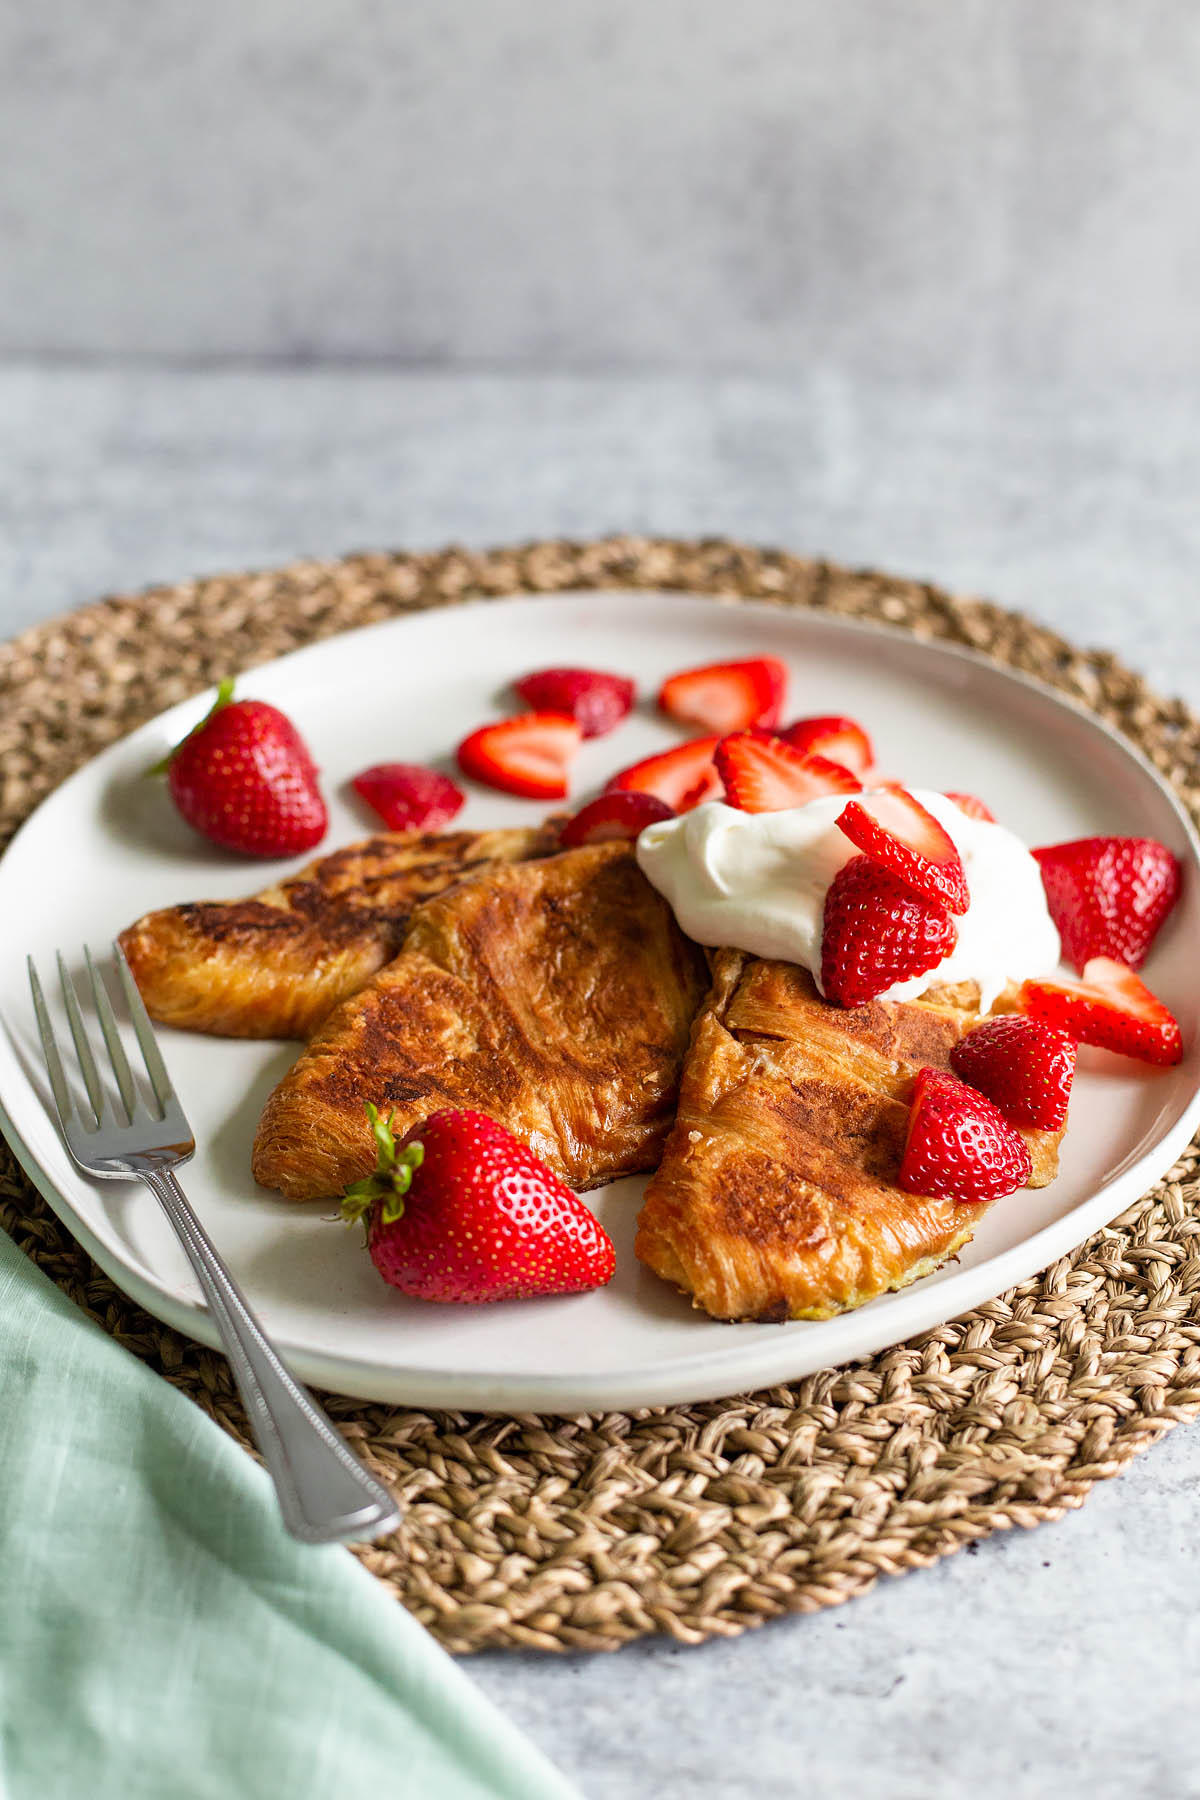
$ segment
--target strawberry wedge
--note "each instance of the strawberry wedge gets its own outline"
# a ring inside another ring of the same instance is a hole
[[[955,844],[940,822],[903,789],[890,787],[887,791],[871,793],[849,803],[837,821],[839,829],[858,848],[923,897],[943,905],[952,913],[963,914],[971,902],[962,861]]]
[[[497,721],[472,732],[457,748],[458,765],[467,776],[502,791],[529,798],[550,800],[566,798],[568,769],[582,739],[582,730],[576,719],[566,715],[547,713],[529,713]]]
[[[715,763],[725,787],[727,805],[752,813],[778,811],[803,805],[821,796],[861,792],[861,783],[852,772],[822,756],[804,754],[779,738],[765,736],[751,730],[724,737],[716,748]]]
[[[632,765],[614,775],[607,784],[607,791],[644,793],[654,795],[677,813],[687,811],[704,802],[719,799],[722,793],[722,781],[714,763],[714,754],[720,740],[714,735],[689,741]]]
[[[874,751],[870,738],[857,722],[845,716],[825,715],[797,720],[779,734],[785,741],[806,754],[817,754],[846,768],[861,778],[874,766]]]
[[[1020,989],[1019,1004],[1025,1013],[1062,1031],[1077,1042],[1103,1048],[1153,1064],[1174,1065],[1182,1060],[1182,1034],[1174,1017],[1129,967],[1108,957],[1094,957],[1085,964],[1080,983],[1066,979],[1027,980]]]
[[[771,656],[741,661],[703,666],[676,673],[664,682],[658,694],[658,705],[669,717],[725,735],[757,725],[771,730],[778,724],[786,692],[787,672],[785,665]]]

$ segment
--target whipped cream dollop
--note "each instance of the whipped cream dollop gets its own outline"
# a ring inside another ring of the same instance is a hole
[[[682,930],[701,945],[735,947],[758,956],[803,964],[820,984],[825,893],[837,872],[858,851],[835,824],[849,797],[835,794],[780,812],[748,813],[716,801],[644,829],[637,840],[637,859],[645,875],[671,906]],[[978,982],[982,1009],[986,1011],[1009,983],[1054,970],[1061,956],[1060,938],[1048,912],[1038,865],[1020,839],[1004,826],[970,818],[940,793],[914,788],[914,797],[944,826],[962,856],[970,897],[968,912],[956,918],[956,947],[933,969],[887,988],[882,998],[910,1000],[934,983]]]

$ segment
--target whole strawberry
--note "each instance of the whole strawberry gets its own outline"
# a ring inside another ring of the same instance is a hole
[[[952,1075],[928,1066],[918,1070],[911,1102],[907,1136],[898,1178],[899,1187],[917,1195],[949,1197],[959,1204],[983,1204],[1016,1190],[1027,1183],[1033,1170],[1030,1153],[1019,1133],[986,1097]]]
[[[1049,911],[1062,940],[1064,958],[1080,972],[1093,957],[1106,957],[1140,969],[1161,926],[1179,896],[1181,877],[1180,863],[1166,847],[1155,840],[1132,837],[1093,837],[1037,848],[1031,852],[1039,863]]]
[[[824,909],[821,973],[821,989],[828,999],[848,1008],[865,1004],[894,984],[932,971],[954,948],[958,933],[946,908],[922,897],[865,854],[851,858],[837,873],[827,892]]]
[[[410,1296],[435,1302],[473,1304],[584,1291],[606,1285],[615,1268],[614,1246],[590,1209],[518,1139],[486,1115],[470,1110],[444,1110],[431,1115],[408,1141],[397,1146],[388,1121],[370,1104],[366,1107],[379,1151],[376,1172],[348,1188],[341,1208],[346,1219],[365,1218],[370,1256],[383,1279]]]
[[[164,764],[171,794],[182,816],[197,830],[216,844],[254,857],[281,858],[312,849],[326,833],[328,819],[311,754],[294,725],[277,707],[259,700],[233,700],[233,680],[221,682],[212,710],[170,755]]]

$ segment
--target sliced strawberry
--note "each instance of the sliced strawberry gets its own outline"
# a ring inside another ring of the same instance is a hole
[[[1066,1119],[1076,1060],[1075,1044],[1066,1034],[1034,1018],[1020,1014],[1009,1014],[986,1020],[965,1035],[951,1050],[950,1060],[955,1073],[995,1103],[1013,1125],[1056,1131],[1062,1127]]]
[[[583,737],[581,727],[572,716],[548,713],[530,713],[509,718],[482,727],[471,734],[457,747],[457,761],[465,774],[492,787],[521,796],[549,800],[567,797],[567,771]]]
[[[677,816],[673,808],[653,794],[647,792],[613,791],[604,794],[584,807],[561,828],[560,841],[567,848],[615,840],[634,840],[646,826]]]
[[[990,1100],[952,1075],[926,1066],[918,1071],[911,1100],[907,1136],[897,1184],[906,1191],[923,1196],[948,1197],[960,1204],[987,1203],[1025,1186],[1033,1172],[1030,1151],[1018,1132]]]
[[[854,856],[840,869],[827,891],[824,909],[821,974],[821,988],[826,998],[847,1008],[865,1004],[896,983],[932,971],[953,949],[957,939],[956,927],[943,905],[925,900],[867,856]]]
[[[840,830],[851,842],[923,897],[959,914],[967,911],[969,897],[963,865],[958,850],[942,825],[904,789],[890,788],[850,802],[837,821]]]
[[[515,690],[534,712],[564,714],[576,718],[586,739],[601,736],[612,731],[630,713],[635,697],[635,683],[630,679],[609,673],[579,668],[551,668],[531,673],[513,684]]]
[[[874,765],[874,751],[870,738],[856,721],[845,716],[828,715],[800,719],[778,734],[787,742],[805,754],[817,754],[846,768],[862,778]]]
[[[448,776],[424,766],[401,763],[387,763],[370,767],[352,778],[352,787],[376,812],[390,830],[436,832],[453,820],[465,803],[465,794]]]
[[[719,740],[715,735],[692,740],[642,760],[617,773],[607,784],[608,791],[627,791],[651,794],[663,801],[677,813],[686,811],[706,801],[720,799],[723,785],[713,759]]]
[[[1080,983],[1064,979],[1026,980],[1020,991],[1020,1005],[1027,1014],[1059,1029],[1078,1042],[1099,1047],[1155,1064],[1174,1065],[1182,1060],[1182,1035],[1176,1019],[1127,966],[1112,959],[1098,956],[1085,963]]]
[[[1064,958],[1079,971],[1092,957],[1107,957],[1140,969],[1161,926],[1178,899],[1182,870],[1176,857],[1158,841],[1133,837],[1094,837],[1033,849],[1032,854],[1039,863],[1049,911],[1061,937]]]
[[[782,740],[751,730],[723,738],[716,749],[715,762],[725,787],[727,804],[752,813],[776,811],[799,806],[824,795],[861,792],[861,782],[848,770],[818,755],[806,755]]]
[[[779,720],[786,691],[787,667],[775,658],[763,657],[743,661],[703,666],[677,673],[664,682],[658,694],[659,707],[671,717],[723,735],[757,725],[773,729]]]
[[[944,797],[954,803],[966,816],[981,822],[996,823],[995,816],[982,800],[971,794],[953,791],[947,791]]]

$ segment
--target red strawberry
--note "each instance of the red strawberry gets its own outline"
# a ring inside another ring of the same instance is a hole
[[[1112,959],[1097,956],[1084,965],[1081,983],[1065,979],[1026,980],[1020,991],[1020,1004],[1026,1013],[1061,1030],[1078,1042],[1104,1048],[1150,1063],[1172,1065],[1182,1061],[1182,1035],[1176,1019],[1127,966]]]
[[[668,678],[658,693],[659,708],[674,718],[724,735],[756,725],[773,729],[779,721],[787,684],[787,667],[775,658],[763,657],[743,661],[709,665],[683,671]]]
[[[846,768],[862,778],[874,765],[874,750],[870,739],[860,725],[849,717],[830,715],[800,719],[778,734],[787,742],[805,754],[817,754]]]
[[[533,713],[511,717],[477,729],[459,745],[456,753],[459,766],[466,775],[497,789],[525,797],[550,800],[567,797],[567,769],[578,748],[583,734],[577,720],[565,714]]]
[[[960,854],[944,827],[905,790],[893,787],[850,802],[836,823],[849,840],[928,901],[939,902],[954,914],[966,912],[970,900]]]
[[[655,795],[678,813],[722,796],[722,785],[713,758],[719,740],[713,735],[692,740],[647,758],[619,772],[606,784],[609,791],[629,791]]]
[[[722,739],[715,753],[716,766],[725,785],[727,804],[742,810],[755,813],[781,810],[806,804],[812,799],[831,794],[861,792],[861,784],[852,772],[821,756],[804,754],[779,738],[765,736],[751,729]]]
[[[1031,1155],[1022,1137],[990,1100],[952,1075],[926,1066],[918,1070],[911,1102],[907,1136],[898,1179],[898,1186],[917,1195],[953,1198],[959,1204],[987,1203],[1026,1185],[1032,1172]]]
[[[584,1291],[607,1284],[616,1265],[613,1245],[591,1210],[528,1148],[491,1118],[470,1109],[435,1112],[399,1147],[387,1121],[369,1104],[367,1110],[378,1146],[377,1172],[348,1187],[342,1209],[347,1219],[365,1218],[371,1259],[385,1280],[410,1296],[431,1301],[473,1304]]]
[[[1013,1125],[1058,1131],[1065,1123],[1076,1060],[1075,1044],[1066,1034],[1031,1017],[1013,1013],[986,1020],[968,1033],[951,1049],[950,1062],[959,1076],[994,1102]]]
[[[514,684],[515,690],[534,712],[564,714],[574,717],[580,725],[584,738],[602,736],[612,731],[630,713],[635,697],[635,683],[627,678],[608,673],[579,668],[552,668],[531,673]]]
[[[1158,930],[1178,898],[1181,881],[1180,863],[1166,847],[1154,840],[1129,837],[1091,837],[1032,850],[1040,866],[1049,911],[1060,934],[1065,959],[1081,972],[1086,961],[1097,956],[1110,957],[1136,969],[1142,966]]]
[[[825,997],[848,1008],[869,1002],[893,984],[933,970],[954,948],[957,936],[955,925],[943,906],[926,901],[866,856],[855,856],[842,867],[830,885],[825,900],[822,951],[821,986]]]
[[[944,797],[952,802],[967,816],[980,822],[997,823],[995,816],[982,800],[971,794],[953,791],[947,791]]]
[[[453,820],[465,803],[465,794],[448,776],[423,766],[403,763],[373,765],[352,778],[352,787],[376,812],[390,830],[436,832]]]
[[[652,793],[613,791],[602,795],[584,807],[561,828],[560,841],[567,848],[615,840],[633,840],[647,826],[676,816],[672,808]]]
[[[181,814],[194,828],[219,845],[248,855],[272,858],[287,857],[313,848],[326,833],[328,819],[311,754],[292,722],[275,706],[259,700],[232,700],[234,681],[223,681],[211,710],[159,767],[167,772],[169,789]]]

